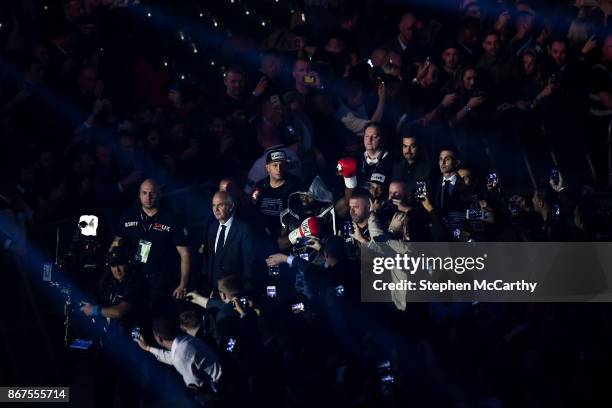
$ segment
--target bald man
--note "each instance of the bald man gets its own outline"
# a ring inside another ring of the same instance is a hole
[[[172,298],[181,299],[185,294],[189,279],[190,265],[190,258],[185,229],[178,216],[170,208],[160,207],[161,192],[158,184],[153,179],[147,179],[140,184],[139,193],[140,205],[129,209],[122,217],[116,229],[115,238],[111,246],[124,245],[133,256],[136,269],[140,271],[147,280],[149,291],[149,300],[153,313],[166,312],[173,308]]]
[[[256,239],[249,225],[235,214],[236,204],[231,194],[225,191],[218,191],[213,195],[211,208],[214,217],[206,228],[201,247],[204,258],[203,271],[205,294],[212,290],[217,290],[217,281],[221,278],[230,275],[240,276],[247,289],[252,289],[256,286],[255,277],[255,243]]]
[[[415,33],[418,23],[418,19],[413,13],[407,12],[402,15],[398,23],[398,32],[397,36],[388,42],[384,48],[389,52],[395,52],[401,55],[408,49],[410,50],[414,49],[416,45],[415,38]]]

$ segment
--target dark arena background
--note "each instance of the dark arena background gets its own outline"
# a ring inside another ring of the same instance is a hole
[[[0,404],[24,406],[69,400],[68,406],[91,407],[588,407],[612,405],[612,308],[606,303],[416,302],[400,290],[375,303],[362,302],[360,254],[384,244],[398,254],[409,253],[411,243],[452,242],[475,246],[483,242],[608,242],[612,236],[612,0],[300,0],[3,0],[0,7],[0,385]],[[571,275],[578,280],[586,271],[577,267]],[[63,394],[39,391],[63,386]]]

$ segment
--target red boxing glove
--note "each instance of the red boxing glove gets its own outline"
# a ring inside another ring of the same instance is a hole
[[[310,216],[303,221],[299,227],[292,231],[289,235],[289,239],[292,244],[296,244],[300,238],[318,237],[320,234],[318,219],[314,216]]]
[[[337,164],[338,173],[344,177],[345,186],[352,189],[357,186],[357,162],[354,158],[350,157],[346,157],[340,159]]]

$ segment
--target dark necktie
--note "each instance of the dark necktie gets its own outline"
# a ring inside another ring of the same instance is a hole
[[[443,188],[442,203],[441,207],[444,209],[448,207],[450,200],[450,189],[451,181],[449,180],[445,180],[444,183]]]
[[[216,254],[220,253],[223,249],[224,246],[225,236],[226,225],[221,225],[221,232],[220,232],[215,251]]]

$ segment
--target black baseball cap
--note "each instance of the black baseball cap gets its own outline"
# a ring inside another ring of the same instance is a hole
[[[284,151],[279,149],[269,151],[266,155],[266,164],[270,164],[270,163],[279,161],[283,161],[287,162],[288,160],[286,153]]]
[[[107,257],[107,264],[110,266],[127,265],[129,262],[129,256],[127,252],[124,248],[120,247],[114,247],[109,253]]]

